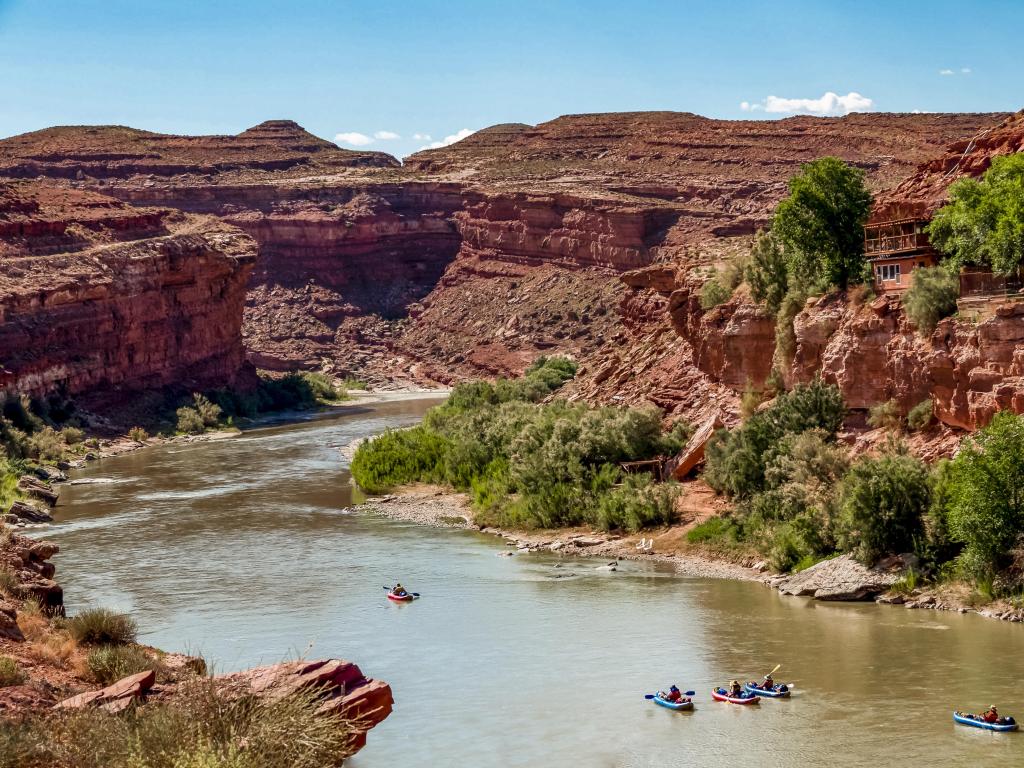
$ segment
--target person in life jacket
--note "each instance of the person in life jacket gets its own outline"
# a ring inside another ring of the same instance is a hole
[[[743,693],[743,689],[738,680],[731,680],[728,690],[728,695],[735,697],[741,697]]]
[[[982,716],[982,720],[987,723],[994,724],[998,723],[1000,720],[996,705],[991,705],[987,711]]]
[[[399,597],[403,597],[407,595],[405,588],[398,582],[392,590],[392,594]]]
[[[676,685],[672,685],[668,693],[663,695],[663,698],[667,701],[675,703],[683,701],[682,693]]]
[[[765,676],[763,683],[761,684],[761,688],[768,690],[773,690],[775,685],[774,680],[770,674]]]

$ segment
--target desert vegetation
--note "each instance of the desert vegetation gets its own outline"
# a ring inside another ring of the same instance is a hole
[[[417,428],[386,433],[359,446],[352,463],[352,476],[366,491],[377,492],[412,482],[440,483],[471,493],[478,523],[515,528],[546,528],[586,524],[606,530],[636,530],[673,521],[676,490],[673,484],[656,484],[646,475],[626,475],[619,463],[647,459],[679,451],[690,430],[681,423],[665,434],[658,410],[609,407],[597,408],[558,399],[542,402],[575,375],[575,364],[563,358],[541,359],[519,379],[464,383],[455,388],[447,402],[432,409]]]
[[[732,431],[719,431],[708,445],[705,481],[734,502],[729,516],[711,519],[688,532],[689,542],[706,546],[756,548],[780,571],[797,570],[838,553],[849,552],[868,566],[890,553],[914,553],[924,576],[936,580],[963,580],[982,588],[990,596],[1018,595],[1024,587],[1020,556],[1024,542],[1024,503],[1018,490],[1024,483],[1024,417],[1000,411],[989,425],[967,439],[955,459],[929,466],[911,454],[895,435],[878,452],[855,459],[835,439],[845,408],[836,387],[816,381],[783,394]],[[908,427],[923,429],[931,419],[932,402],[925,400],[912,410]],[[873,411],[879,426],[894,428],[903,424],[888,402]]]
[[[179,690],[170,701],[148,703],[128,717],[109,713],[95,708],[32,716],[0,730],[0,768],[297,768],[307,766],[337,766],[352,751],[350,726],[343,718],[318,711],[321,703],[314,692],[298,693],[271,701],[226,697],[210,679],[201,677],[179,686]]]

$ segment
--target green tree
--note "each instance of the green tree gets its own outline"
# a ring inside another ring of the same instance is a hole
[[[950,202],[937,212],[928,228],[932,244],[949,257],[950,266],[975,265],[986,266],[999,273],[1012,274],[1018,271],[1024,258],[1024,153],[993,158],[991,167],[980,180],[962,179],[951,186],[949,193]]]
[[[924,528],[923,518],[930,506],[931,488],[928,470],[922,462],[902,449],[892,449],[878,457],[865,457],[855,463],[842,481],[840,492],[840,544],[865,565],[873,565],[883,554],[913,551],[923,538]]]
[[[764,489],[766,468],[782,448],[784,436],[820,429],[827,440],[833,438],[842,422],[845,406],[838,388],[816,379],[812,384],[796,386],[792,391],[780,394],[769,407],[753,415],[740,427],[732,431],[721,430],[714,435],[707,445],[705,479],[714,489],[731,497],[747,498]]]
[[[772,315],[777,315],[788,290],[788,270],[785,253],[781,241],[770,232],[761,231],[757,235],[751,250],[750,258],[745,267],[745,278],[750,287],[753,298],[764,305]]]
[[[940,320],[956,312],[959,293],[959,282],[956,276],[943,267],[915,268],[911,274],[911,285],[903,298],[903,303],[907,316],[917,327],[922,334],[930,335]]]
[[[996,414],[989,425],[967,440],[947,468],[945,493],[948,506],[947,516],[949,532],[953,539],[964,543],[963,562],[969,571],[978,577],[990,576],[998,570],[1024,530],[1024,417],[1004,411]]]
[[[843,289],[863,272],[863,226],[868,216],[872,198],[866,186],[864,173],[834,157],[826,157],[803,165],[800,172],[789,181],[790,195],[777,206],[771,230],[784,244],[790,259],[790,270],[795,277],[815,283],[826,281]]]

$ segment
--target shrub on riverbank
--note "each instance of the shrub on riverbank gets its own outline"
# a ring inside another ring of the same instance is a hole
[[[74,640],[83,645],[124,645],[135,642],[137,634],[137,624],[130,616],[104,608],[89,608],[67,620],[67,628]]]
[[[104,645],[91,650],[86,659],[86,665],[92,678],[101,685],[105,686],[130,675],[149,670],[160,668],[158,662],[139,647],[132,645]]]
[[[667,434],[662,434],[660,414],[656,409],[598,408],[556,400],[541,402],[575,375],[575,364],[563,358],[541,359],[520,379],[465,383],[455,388],[447,402],[430,410],[421,425],[408,430],[392,431],[360,445],[352,462],[352,474],[358,484],[372,493],[413,481],[443,483],[471,493],[479,522],[507,527],[557,527],[587,523],[598,528],[636,530],[673,519],[674,485],[657,486],[644,476],[626,476],[618,463],[678,452],[690,430],[681,423]]]
[[[352,751],[350,724],[341,717],[319,711],[321,703],[314,692],[300,692],[268,703],[251,698],[227,700],[209,679],[201,679],[185,685],[168,701],[148,703],[126,716],[92,708],[38,715],[0,729],[0,768],[204,768],[301,768],[339,765]]]

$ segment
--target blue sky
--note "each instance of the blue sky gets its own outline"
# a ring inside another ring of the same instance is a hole
[[[0,0],[0,137],[57,124],[122,124],[172,133],[234,133],[268,118],[291,118],[320,136],[401,156],[433,142],[500,122],[541,122],[566,113],[636,110],[680,110],[722,118],[771,118],[801,112],[838,114],[850,109],[893,111],[992,111],[1024,108],[1023,2],[1019,0],[962,2],[898,0],[752,2],[748,0],[677,2],[580,0],[327,2],[84,0]]]

